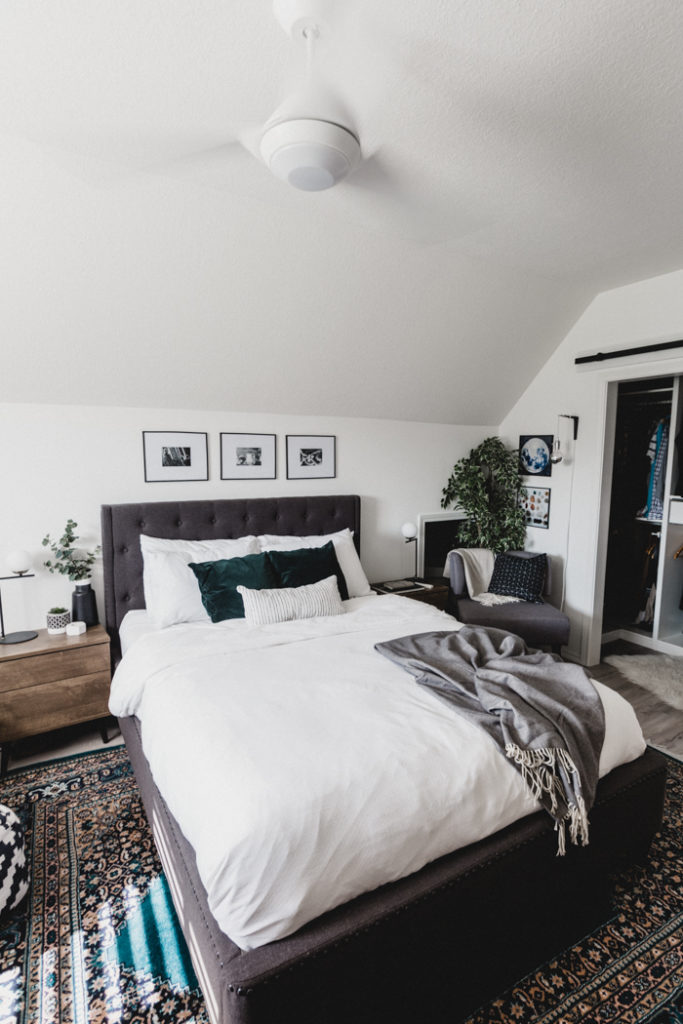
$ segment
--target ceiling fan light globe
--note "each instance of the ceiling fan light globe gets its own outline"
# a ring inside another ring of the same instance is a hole
[[[344,178],[355,168],[360,156],[360,145],[355,135],[347,129],[335,123],[313,119],[295,119],[278,123],[265,131],[261,141],[261,153],[264,161],[274,175],[296,188],[307,191],[319,191],[332,187]]]
[[[333,174],[331,170],[321,162],[316,160],[302,161],[297,155],[296,164],[289,172],[286,180],[294,187],[306,191],[319,191],[327,189],[333,186],[339,178]]]

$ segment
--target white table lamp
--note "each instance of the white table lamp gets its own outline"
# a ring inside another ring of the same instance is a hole
[[[31,566],[31,557],[27,551],[17,549],[9,553],[6,557],[6,563],[14,575],[0,577],[1,580],[28,578],[34,575],[28,571]],[[5,633],[2,607],[1,592],[0,594],[0,644],[11,644],[29,641],[37,637],[37,631],[21,631],[8,634]]]
[[[406,543],[415,543],[415,565],[414,578],[417,578],[418,572],[417,530],[417,528],[415,524],[411,522],[405,522],[400,529]]]

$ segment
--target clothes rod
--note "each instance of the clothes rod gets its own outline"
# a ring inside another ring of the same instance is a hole
[[[629,398],[635,396],[668,394],[669,395],[673,395],[673,388],[669,387],[668,388],[648,389],[625,392],[621,392],[619,396],[621,398]]]
[[[649,353],[683,347],[683,340],[663,342],[618,350],[614,350],[606,353],[599,352],[592,355],[576,357],[574,361],[576,365],[604,361],[633,355]]]

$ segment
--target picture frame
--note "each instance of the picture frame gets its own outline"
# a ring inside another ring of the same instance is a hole
[[[286,435],[286,449],[287,479],[308,479],[331,478],[336,477],[336,435]]]
[[[531,434],[533,435],[519,435],[519,471],[521,475],[542,476],[551,477],[552,469],[551,457],[553,446],[553,435]]]
[[[541,487],[530,487],[524,486],[520,488],[519,503],[524,511],[526,527],[548,529],[551,492],[551,488]]]
[[[208,480],[208,436],[207,432],[167,431],[143,431],[143,461],[145,482],[165,482],[204,481]]]
[[[223,432],[220,435],[220,475],[222,480],[261,479],[276,479],[276,434],[267,434]]]

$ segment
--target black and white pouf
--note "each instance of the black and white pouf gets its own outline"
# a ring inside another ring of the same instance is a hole
[[[14,909],[25,896],[29,888],[27,863],[25,853],[23,829],[15,812],[5,805],[0,804],[0,913]]]

